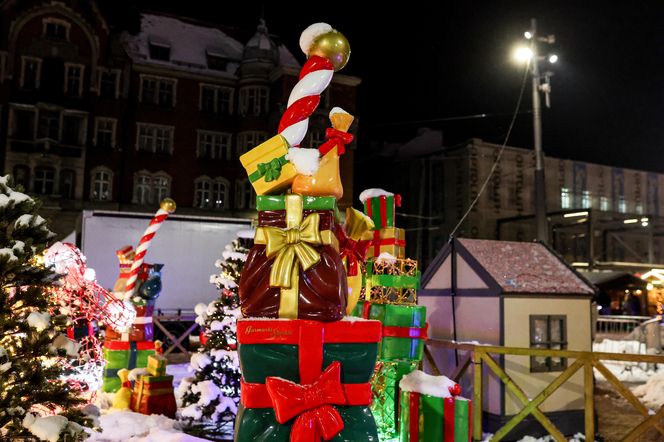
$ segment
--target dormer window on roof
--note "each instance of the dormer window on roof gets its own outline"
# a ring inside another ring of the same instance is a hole
[[[212,49],[206,49],[206,56],[207,64],[208,68],[214,70],[225,71],[228,63],[228,59],[224,55],[219,52]]]
[[[169,41],[156,37],[150,37],[149,42],[149,53],[150,59],[156,60],[169,61],[170,57],[171,45]]]

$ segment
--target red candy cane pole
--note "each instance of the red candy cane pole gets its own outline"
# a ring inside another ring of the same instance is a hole
[[[299,80],[290,94],[286,110],[280,122],[278,131],[292,147],[298,147],[307,132],[309,116],[313,113],[320,103],[320,94],[327,88],[335,71],[340,70],[346,63],[350,54],[350,47],[345,37],[326,23],[316,23],[305,29],[300,38],[300,47],[309,58],[300,71]]]
[[[129,273],[124,295],[124,301],[130,300],[134,293],[139,272],[145,256],[150,245],[157,231],[170,214],[174,212],[176,208],[175,202],[169,198],[165,198],[160,204],[160,208],[152,219],[148,227],[141,238]]]

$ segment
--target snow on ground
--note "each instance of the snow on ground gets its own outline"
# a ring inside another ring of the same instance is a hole
[[[632,388],[632,392],[644,402],[648,406],[656,410],[664,404],[664,371],[660,371],[649,378],[645,384]]]
[[[607,368],[621,381],[626,382],[643,383],[658,373],[656,364],[639,363],[624,361],[602,361]],[[615,340],[605,339],[599,343],[593,343],[593,351],[598,352],[616,353],[637,354],[646,354],[646,348],[645,344],[638,341],[630,340]],[[604,380],[604,376],[596,369],[594,371],[596,378]]]
[[[91,436],[87,441],[104,442],[200,442],[208,440],[191,436],[183,433],[175,428],[176,421],[161,415],[145,415],[128,411],[116,411],[110,410],[99,418],[102,431],[101,433],[91,432]]]
[[[174,389],[177,389],[181,381],[185,377],[192,376],[192,372],[188,370],[189,364],[187,361],[187,363],[167,365],[166,370],[168,375],[173,375],[173,381]]]

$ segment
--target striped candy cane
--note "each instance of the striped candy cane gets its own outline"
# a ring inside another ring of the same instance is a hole
[[[320,94],[328,87],[334,72],[334,67],[331,61],[319,56],[311,56],[301,69],[298,83],[294,87],[289,97],[287,108],[282,117],[279,126],[278,131],[288,142],[290,146],[298,147],[306,134],[308,127],[308,119],[318,106],[320,102]]]
[[[141,266],[148,249],[157,231],[170,214],[174,212],[176,207],[175,202],[169,198],[165,198],[160,204],[160,208],[152,219],[149,225],[141,238],[135,254],[134,260],[130,269],[124,295],[124,300],[129,301],[133,295],[136,287],[136,283]]]

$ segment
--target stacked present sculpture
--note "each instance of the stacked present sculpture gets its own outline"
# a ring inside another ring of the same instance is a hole
[[[140,240],[135,251],[132,246],[126,246],[116,252],[120,266],[120,272],[113,291],[130,308],[136,312],[135,320],[129,327],[121,328],[107,327],[104,348],[104,357],[107,363],[104,373],[103,390],[107,392],[116,392],[122,386],[122,381],[118,376],[119,370],[124,369],[144,368],[148,366],[148,356],[155,355],[161,351],[160,343],[154,341],[153,315],[155,303],[161,291],[161,274],[162,264],[145,264],[144,258],[157,230],[159,229],[170,213],[175,211],[175,202],[168,197],[161,202],[160,206]]]
[[[337,203],[343,192],[339,175],[339,157],[353,137],[347,133],[353,117],[336,107],[330,116],[333,126],[327,131],[328,141],[317,150],[298,147],[306,133],[308,118],[314,111],[335,70],[342,69],[350,53],[347,40],[328,25],[320,23],[310,26],[302,35],[300,43],[308,57],[281,121],[278,135],[243,155],[240,159],[257,194],[258,227],[242,273],[239,290],[243,318],[237,322],[238,350],[242,373],[241,400],[235,427],[235,440],[312,441],[326,440],[361,441],[378,441],[375,422],[370,409],[371,397],[370,379],[374,369],[381,333],[380,321],[344,319],[349,303],[346,266],[358,266],[358,242],[362,232],[353,231],[350,240],[340,225]],[[361,230],[363,216],[359,214],[360,223],[356,228]]]
[[[360,198],[366,214],[374,225],[373,230],[365,233],[359,247],[367,251],[363,287],[359,302],[353,311],[354,315],[370,319],[380,320],[383,325],[378,360],[372,382],[373,398],[372,409],[381,439],[390,439],[398,436],[399,422],[399,382],[402,377],[418,368],[422,358],[427,331],[425,306],[417,306],[416,290],[419,286],[420,275],[417,261],[405,257],[405,239],[404,230],[395,226],[396,209],[401,203],[401,197],[381,189],[368,189],[361,193]]]

